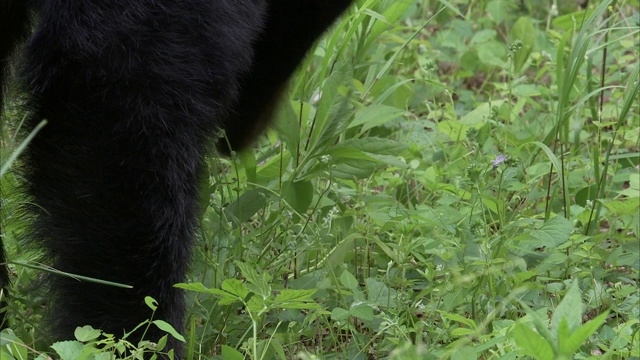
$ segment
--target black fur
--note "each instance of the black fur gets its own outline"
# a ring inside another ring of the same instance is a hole
[[[18,166],[24,180],[21,186],[31,205],[25,209],[31,221],[29,237],[45,250],[49,263],[60,271],[132,285],[131,291],[52,275],[48,281],[54,293],[52,331],[56,339],[69,339],[76,326],[89,324],[120,336],[151,315],[142,298],[152,296],[161,304],[155,316],[183,330],[184,294],[171,286],[185,280],[198,213],[198,187],[204,160],[219,129],[225,130],[232,150],[246,146],[265,125],[278,93],[313,42],[352,1],[348,0],[0,0],[0,59],[4,75],[11,52],[30,27],[29,18],[36,16],[35,29],[19,54],[18,81],[24,85],[31,114],[24,128],[31,130],[44,118],[49,122],[29,145]],[[0,287],[8,284],[6,268],[0,266]],[[153,327],[146,339],[157,341],[162,334]],[[230,150],[225,139],[217,146],[226,153]],[[174,341],[169,345],[179,350],[180,345]]]

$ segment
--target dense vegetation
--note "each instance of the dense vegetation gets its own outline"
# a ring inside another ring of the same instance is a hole
[[[188,359],[501,359],[640,358],[640,294],[638,288],[640,264],[640,113],[639,100],[640,1],[612,1],[578,1],[442,0],[362,0],[319,44],[291,83],[289,102],[279,111],[274,127],[251,152],[210,159],[210,183],[203,185],[204,210],[200,238],[189,284],[180,285],[189,290],[191,321],[186,335]],[[41,342],[38,320],[47,300],[31,288],[39,272],[15,239],[21,225],[8,212],[4,220],[15,272],[15,288],[9,309],[14,317],[12,329],[0,333],[0,359],[5,360],[48,355],[69,359],[114,356],[96,349],[97,329],[78,329],[78,342],[57,343],[53,351]],[[101,344],[123,357],[138,358],[155,344],[141,344],[139,352],[124,351],[127,343],[107,340]],[[6,130],[7,147],[18,148]],[[4,186],[11,187],[11,174],[3,178]],[[9,207],[21,200],[8,198]]]

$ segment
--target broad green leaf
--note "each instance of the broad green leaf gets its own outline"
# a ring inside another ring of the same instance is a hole
[[[350,272],[345,270],[341,275],[340,277],[340,281],[342,285],[343,285],[348,289],[352,290],[357,289],[358,285],[358,281],[357,280]]]
[[[331,319],[335,321],[338,321],[348,319],[350,316],[350,312],[345,309],[338,307],[336,307],[332,310],[331,315]]]
[[[28,351],[28,346],[25,345],[23,341],[13,334],[2,331],[0,334],[0,359],[2,360],[6,359],[11,360],[15,359],[18,360],[25,360],[30,359]]]
[[[248,311],[259,316],[266,312],[270,309],[268,300],[258,296],[253,295],[247,302],[246,307]]]
[[[550,248],[554,248],[563,243],[569,240],[570,235],[573,230],[573,224],[567,219],[561,216],[555,216],[544,223],[540,229],[534,230],[531,232],[531,236],[540,242],[536,245],[539,247],[545,246]]]
[[[372,307],[366,304],[359,304],[352,307],[351,307],[350,311],[349,311],[351,315],[362,320],[371,322],[374,318],[374,312]]]
[[[574,332],[580,325],[582,320],[583,306],[581,298],[581,294],[578,286],[578,282],[575,280],[569,290],[553,313],[551,324],[552,331],[556,336],[560,336],[559,332],[561,321],[565,319],[570,333]]]
[[[564,339],[563,343],[560,344],[560,349],[563,353],[568,355],[572,355],[588,340],[590,336],[596,332],[598,328],[602,325],[607,318],[609,314],[608,312],[604,312],[593,319],[582,325],[576,330],[572,333],[568,339]]]
[[[241,299],[246,298],[249,292],[245,284],[241,280],[230,278],[223,281],[221,288],[224,291]]]
[[[478,334],[476,330],[465,327],[459,327],[454,329],[449,333],[453,336],[459,338],[459,337],[463,337],[475,335]]]
[[[238,225],[245,221],[255,214],[266,205],[266,195],[263,190],[252,189],[245,192],[235,201],[225,208],[225,213],[229,219],[233,220],[234,224]]]
[[[396,305],[397,291],[389,287],[376,279],[372,278],[366,278],[365,281],[367,293],[367,299],[370,303],[386,307],[395,307]]]
[[[364,138],[347,140],[332,149],[338,149],[337,153],[343,147],[350,147],[369,154],[392,155],[397,155],[408,147],[406,145],[394,140],[375,137],[368,137]]]
[[[540,335],[526,325],[521,322],[517,322],[512,333],[517,345],[520,347],[524,354],[531,356],[538,360],[554,360],[554,354],[553,347]]]
[[[526,17],[520,17],[515,23],[512,29],[511,39],[512,41],[518,40],[522,41],[522,47],[514,54],[513,61],[513,67],[515,72],[518,73],[528,58],[535,44],[537,32],[530,18]]]
[[[81,342],[77,341],[61,341],[55,343],[51,346],[59,356],[61,360],[76,360],[80,358],[84,346]]]
[[[370,129],[384,124],[390,121],[400,118],[404,115],[405,111],[397,108],[385,105],[375,105],[371,106],[368,106],[362,109],[357,112],[353,121],[347,127],[351,128],[362,125],[362,132],[365,132]]]
[[[316,289],[300,290],[291,290],[287,289],[281,291],[276,297],[273,303],[273,307],[276,307],[286,309],[320,309],[321,307],[313,300],[312,296],[316,291]]]
[[[463,346],[455,349],[452,353],[450,359],[453,360],[475,360],[479,357],[478,356],[477,350],[470,346]]]
[[[306,213],[312,201],[314,193],[314,189],[313,184],[309,181],[288,181],[283,184],[282,191],[282,195],[285,200],[294,210],[300,214]]]
[[[79,341],[86,342],[91,341],[96,339],[100,336],[102,332],[101,331],[90,326],[86,325],[87,326],[77,327],[74,331],[74,335],[75,339]]]
[[[460,121],[454,120],[446,120],[438,123],[437,127],[440,132],[447,136],[452,140],[457,142],[463,140],[467,138],[467,130],[471,127],[464,124]]]
[[[559,29],[566,31],[570,31],[574,29],[576,25],[582,23],[584,19],[587,15],[590,15],[591,11],[588,12],[584,10],[575,12],[558,16],[556,18],[555,17],[551,23],[554,28]]]
[[[640,197],[633,197],[635,198],[613,199],[615,200],[603,199],[599,200],[610,212],[618,216],[627,215],[632,215],[637,214],[640,207]]]
[[[246,358],[245,357],[242,353],[235,349],[227,345],[222,345],[221,348],[221,355],[223,360],[243,360]]]
[[[492,114],[492,109],[498,109],[504,104],[504,100],[497,100],[489,102],[485,102],[477,106],[471,111],[466,114],[460,118],[460,122],[466,125],[478,128],[485,124],[490,118]]]
[[[566,318],[562,318],[558,326],[556,335],[558,346],[558,350],[560,355],[570,356],[572,354],[566,352],[566,347],[567,349],[566,343],[570,337],[570,331],[568,323]]]

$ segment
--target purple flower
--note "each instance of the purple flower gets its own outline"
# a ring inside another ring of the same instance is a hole
[[[508,159],[508,157],[509,156],[500,154],[493,160],[492,159],[493,168],[496,168],[502,163]]]

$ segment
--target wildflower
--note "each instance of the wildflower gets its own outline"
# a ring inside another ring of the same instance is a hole
[[[508,156],[506,155],[500,154],[493,160],[492,161],[493,167],[494,169],[498,167],[501,163],[505,162],[508,158]]]

